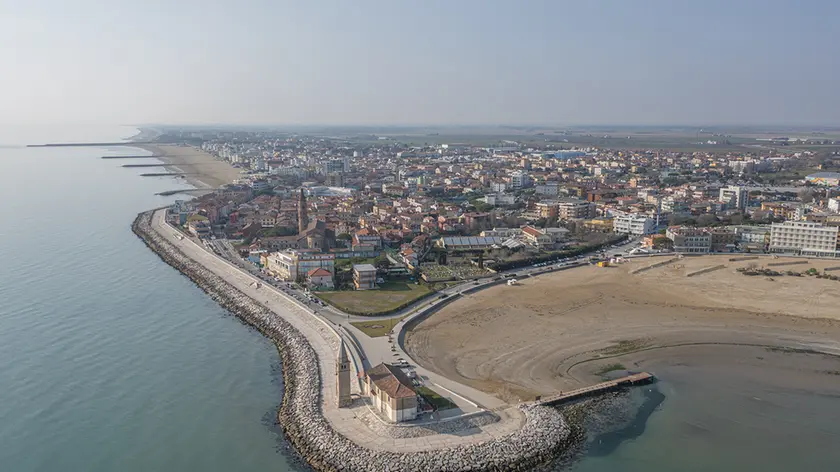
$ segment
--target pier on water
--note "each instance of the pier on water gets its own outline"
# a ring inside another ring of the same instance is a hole
[[[555,406],[585,397],[592,396],[632,386],[652,383],[655,379],[654,375],[646,372],[642,372],[617,379],[596,384],[591,386],[563,392],[542,398],[538,397],[533,403],[537,405],[546,405]]]

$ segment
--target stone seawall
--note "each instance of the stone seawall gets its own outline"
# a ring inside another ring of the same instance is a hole
[[[163,260],[189,278],[223,307],[273,340],[280,347],[285,385],[284,399],[278,416],[287,438],[310,465],[320,471],[502,471],[523,471],[550,461],[577,440],[559,411],[551,407],[521,406],[526,419],[524,426],[513,434],[473,445],[445,448],[440,450],[405,453],[367,449],[336,432],[321,412],[321,375],[315,351],[302,333],[279,315],[267,309],[229,284],[221,277],[188,257],[151,227],[152,212],[138,214],[131,229]]]

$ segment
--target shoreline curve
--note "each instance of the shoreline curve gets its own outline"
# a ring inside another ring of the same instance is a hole
[[[551,407],[524,405],[519,407],[526,419],[522,428],[506,436],[475,444],[408,453],[369,449],[361,446],[334,430],[321,410],[321,374],[316,352],[304,335],[289,322],[235,288],[221,277],[190,258],[150,227],[153,210],[138,214],[131,226],[134,233],[165,262],[190,279],[220,305],[270,339],[277,345],[283,364],[284,398],[277,416],[286,438],[312,467],[320,471],[373,471],[390,470],[413,471],[433,470],[448,471],[486,471],[507,470],[524,471],[551,461],[560,453],[570,448],[577,440],[560,411]]]

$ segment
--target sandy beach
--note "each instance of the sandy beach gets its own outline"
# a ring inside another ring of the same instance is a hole
[[[840,261],[810,261],[806,264],[788,264],[800,260],[765,258],[730,263],[729,256],[688,257],[635,275],[631,271],[665,259],[644,258],[611,268],[584,267],[522,280],[519,286],[498,286],[457,300],[418,325],[409,335],[406,344],[413,358],[425,367],[514,403],[595,382],[607,370],[621,368],[640,370],[665,362],[669,365],[700,365],[725,351],[731,353],[733,369],[741,365],[744,371],[773,371],[749,368],[778,354],[796,357],[795,368],[823,375],[827,382],[840,383],[840,357],[772,349],[776,347],[840,354],[840,281],[794,276],[767,277],[742,275],[735,269],[752,265],[786,264],[768,267],[780,271],[804,271],[812,267],[820,270],[840,266]],[[688,278],[691,272],[721,265],[725,267]]]
[[[158,155],[163,162],[172,164],[166,168],[169,172],[187,173],[184,177],[190,184],[199,188],[216,189],[223,185],[228,184],[241,177],[239,170],[233,167],[228,163],[217,159],[212,155],[194,147],[182,145],[136,145],[138,147]]]

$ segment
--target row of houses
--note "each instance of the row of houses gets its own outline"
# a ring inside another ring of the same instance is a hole
[[[665,235],[673,244],[674,252],[693,254],[702,254],[712,252],[726,252],[736,248],[777,253],[788,253],[806,256],[825,257],[840,257],[840,226],[804,221],[786,221],[768,226],[744,226],[713,228],[701,227],[674,226],[667,228]]]

